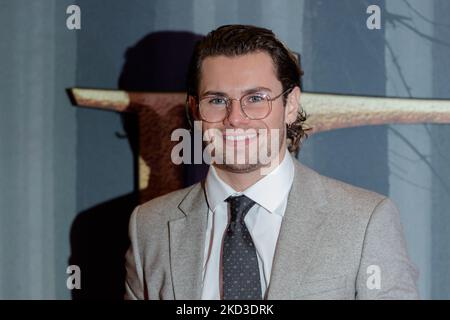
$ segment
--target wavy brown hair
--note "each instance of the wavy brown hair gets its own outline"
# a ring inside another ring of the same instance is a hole
[[[207,34],[204,38],[197,42],[191,60],[188,71],[187,80],[187,95],[198,99],[198,86],[200,81],[202,61],[207,57],[223,55],[226,56],[237,56],[257,52],[267,52],[272,58],[275,68],[278,80],[282,83],[283,91],[294,88],[296,86],[302,87],[301,78],[304,72],[301,68],[300,59],[283,44],[275,35],[271,30],[259,27],[247,25],[226,25],[218,28]],[[304,123],[307,117],[303,109],[299,108],[297,118],[294,122],[287,126],[287,138],[288,150],[293,153],[297,153],[300,148],[300,142],[303,137],[307,137],[306,129]],[[285,106],[288,93],[283,96],[283,103]]]

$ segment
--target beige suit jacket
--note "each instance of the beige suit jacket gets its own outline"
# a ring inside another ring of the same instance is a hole
[[[270,282],[267,294],[268,299],[418,299],[416,283],[418,274],[408,257],[398,211],[392,202],[384,196],[343,183],[320,175],[295,160],[295,174],[275,253]],[[208,207],[203,182],[157,198],[137,207],[131,216],[129,230],[131,245],[126,255],[126,299],[200,299],[202,287],[202,268]]]

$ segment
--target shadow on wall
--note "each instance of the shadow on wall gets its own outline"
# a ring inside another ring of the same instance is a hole
[[[71,253],[69,264],[78,265],[81,270],[81,290],[72,290],[72,299],[122,299],[125,291],[125,274],[124,257],[129,245],[128,232],[128,223],[132,210],[139,204],[138,175],[139,137],[139,128],[142,128],[138,115],[133,113],[122,113],[121,117],[126,135],[117,138],[128,138],[133,153],[134,165],[134,192],[97,205],[78,214],[72,225],[70,237]],[[202,36],[186,32],[160,32],[147,35],[134,46],[126,50],[125,61],[118,83],[120,89],[131,91],[152,91],[169,92],[186,90],[185,80],[189,60],[195,43]],[[189,185],[198,181],[204,177],[206,170],[204,166],[191,166],[183,169],[184,185]],[[150,187],[158,191],[152,193],[154,197],[165,191],[164,187],[165,181],[152,176]],[[150,127],[163,125],[156,116],[148,112],[144,120],[151,123]],[[157,153],[161,151],[150,148],[147,153],[152,154],[152,150]]]

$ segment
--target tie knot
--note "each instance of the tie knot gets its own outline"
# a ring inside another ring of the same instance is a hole
[[[251,208],[255,203],[254,201],[244,195],[240,195],[242,196],[231,196],[226,199],[226,200],[230,205],[231,222],[238,221],[242,223],[245,217],[245,216]]]

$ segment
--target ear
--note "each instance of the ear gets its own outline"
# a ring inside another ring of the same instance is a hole
[[[197,107],[196,98],[190,95],[189,95],[186,101],[190,116],[192,117],[192,121],[198,120],[199,118]]]
[[[300,104],[300,100],[301,92],[300,88],[297,86],[292,89],[292,90],[289,94],[286,101],[285,114],[285,120],[286,124],[290,124],[294,122],[297,118],[297,116]]]

